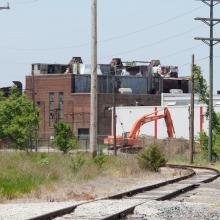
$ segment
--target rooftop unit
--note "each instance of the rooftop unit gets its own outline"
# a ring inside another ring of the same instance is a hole
[[[48,64],[38,63],[34,63],[36,64],[32,64],[32,71],[34,75],[40,75],[57,74],[65,74],[67,69],[67,65],[61,64]]]

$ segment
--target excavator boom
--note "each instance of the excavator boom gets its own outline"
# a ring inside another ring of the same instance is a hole
[[[116,137],[116,142],[117,146],[133,146],[139,144],[138,136],[139,134],[140,128],[145,124],[154,121],[164,118],[166,124],[168,137],[170,138],[174,138],[175,132],[172,120],[171,115],[167,107],[165,107],[162,113],[159,113],[159,111],[156,111],[150,114],[144,116],[137,120],[132,127],[131,131],[125,135]],[[112,145],[114,141],[114,137],[112,136],[108,136],[108,138],[104,139],[104,143],[110,145]]]

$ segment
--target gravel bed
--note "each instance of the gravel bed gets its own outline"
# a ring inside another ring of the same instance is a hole
[[[74,202],[44,202],[42,203],[29,203],[9,204],[1,204],[0,207],[0,220],[22,220],[27,219],[50,212],[67,207],[72,206],[80,203]]]
[[[123,199],[121,200],[102,200],[80,206],[75,209],[74,213],[63,216],[64,217],[55,218],[56,220],[73,219],[81,220],[84,219],[101,219],[117,213],[124,210],[143,203],[144,201],[145,200],[134,199],[128,200],[130,199]]]
[[[209,205],[202,203],[191,203],[171,201],[150,201],[148,202],[143,204],[139,206],[135,209],[134,214],[133,216],[129,216],[128,219],[141,219],[162,220],[177,220],[175,219],[182,220],[220,220],[220,209],[219,211],[215,211],[211,210]]]

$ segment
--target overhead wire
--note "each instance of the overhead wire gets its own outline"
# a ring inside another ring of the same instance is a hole
[[[131,53],[151,47],[158,45],[161,43],[168,41],[172,39],[180,37],[189,33],[202,27],[202,25],[201,25],[196,28],[191,28],[186,31],[176,34],[173,35],[157,41],[151,43],[145,44],[140,46],[123,52],[117,53],[116,54],[103,57],[103,58],[114,57],[118,55],[122,55]]]
[[[165,24],[170,22],[187,15],[204,7],[205,6],[201,6],[188,11],[181,14],[170,18],[166,20],[140,29],[120,35],[105,39],[98,41],[98,44],[101,44],[109,42],[115,40],[129,37],[129,36],[149,30]],[[9,48],[7,49],[18,51],[37,51],[62,50],[74,48],[79,48],[84,47],[89,45],[88,41],[86,44],[86,42],[84,43],[60,47],[48,48]],[[17,2],[12,4],[26,4],[33,3],[38,1],[40,0],[29,0],[31,1],[26,0],[26,1]]]
[[[164,56],[159,58],[161,60],[169,57],[176,56],[190,50],[201,47],[204,44],[201,44],[191,47],[180,50],[170,54]],[[31,65],[32,63],[19,62],[15,62],[14,64],[21,65]],[[185,66],[191,64],[188,62],[184,64],[179,67]],[[84,59],[84,64],[85,63],[86,63],[85,61],[89,61],[89,59]],[[214,58],[219,58],[220,56],[214,56]],[[200,58],[202,59],[206,59],[209,57],[204,57],[206,58]],[[10,62],[11,64],[11,61]]]
[[[102,56],[101,60],[102,59],[107,58],[111,57],[111,58],[116,56],[118,55],[122,55],[132,53],[136,51],[137,51],[150,47],[156,46],[166,41],[172,40],[172,39],[180,37],[189,33],[200,28],[202,25],[195,28],[191,28],[186,31],[173,35],[157,41],[155,42],[150,43],[143,45],[140,46],[136,48],[122,52],[112,55]],[[197,47],[199,47],[202,45],[198,46],[197,46],[184,49],[180,51],[178,51],[172,54],[167,55],[166,57],[169,57],[174,56],[178,53],[181,52],[185,52],[185,51],[193,49]],[[31,52],[33,51],[32,49],[28,50],[24,49],[13,49],[11,50],[20,51],[27,51]],[[34,51],[40,51],[44,50],[45,51],[49,49],[44,48],[46,49],[37,49]],[[84,59],[89,61],[89,58]],[[54,50],[56,49],[54,48],[53,48]],[[51,47],[50,49],[52,49]]]
[[[199,48],[203,46],[202,42],[201,44],[199,44],[195,46],[186,48],[178,51],[174,52],[162,57],[160,57],[161,60],[164,59],[172,57],[183,53],[189,51],[193,49]]]
[[[196,8],[195,8],[187,12],[185,12],[181,14],[167,19],[167,20],[151,25],[137,30],[120,35],[111,37],[112,38],[105,39],[99,42],[99,43],[101,42],[102,43],[107,42],[118,39],[130,37],[129,36],[142,32],[143,32],[147,30],[150,30],[162,25],[166,24],[177,19],[192,13],[193,12],[198,10],[204,7],[205,6],[201,6]]]
[[[25,1],[20,1],[12,2],[14,1],[9,1],[9,4],[17,5],[18,4],[30,4],[35,3],[41,0],[23,0]]]
[[[209,58],[209,56],[207,56],[202,58],[196,59],[195,58],[195,62],[197,62],[205,60]],[[180,67],[184,67],[185,66],[192,65],[190,64],[192,63],[188,62],[184,64],[179,66]]]
[[[79,48],[89,45],[89,43],[83,43],[81,44],[68,46],[64,47],[48,48],[37,48],[33,49],[35,48],[30,49],[32,48],[27,49],[29,48],[24,49],[20,48],[10,48],[11,50],[20,51],[28,51],[26,52],[31,51],[47,51],[62,50],[75,48]]]

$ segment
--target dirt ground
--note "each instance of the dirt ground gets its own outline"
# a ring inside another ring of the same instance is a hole
[[[177,169],[161,168],[160,173],[154,173],[148,172],[135,174],[128,177],[110,177],[106,175],[101,176],[82,184],[78,183],[63,183],[59,186],[54,187],[49,189],[45,188],[39,190],[32,193],[27,197],[20,199],[8,201],[5,203],[15,203],[38,202],[57,202],[74,201],[91,200],[108,196],[112,195],[129,190],[135,188],[150,185],[159,182],[178,177],[185,174],[185,172]]]

